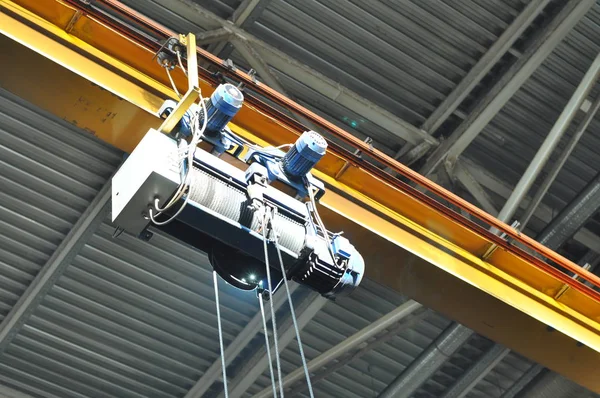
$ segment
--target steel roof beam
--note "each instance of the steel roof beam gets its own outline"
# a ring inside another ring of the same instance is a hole
[[[465,98],[486,75],[505,53],[510,50],[515,41],[520,38],[522,34],[546,6],[551,0],[535,0],[530,2],[511,24],[498,38],[488,50],[470,70],[453,90],[441,103],[422,125],[421,128],[432,133],[436,131],[441,125],[456,109]]]
[[[259,18],[260,14],[267,7],[271,0],[243,0],[239,6],[237,7],[232,16],[231,19],[236,26],[244,26],[252,23]]]
[[[213,44],[224,40],[228,40],[232,37],[232,33],[230,30],[223,28],[217,28],[219,29],[210,30],[203,32],[195,34],[196,38],[196,42],[198,46],[202,46],[208,44]]]
[[[59,278],[106,217],[110,209],[111,187],[110,178],[101,189],[52,255],[43,266],[20,298],[0,324],[0,353],[4,352],[35,310],[52,288]]]
[[[543,198],[556,178],[572,152],[576,146],[594,117],[600,108],[600,95],[591,107],[587,112],[585,116],[579,124],[576,131],[571,138],[550,170],[537,190],[532,200],[529,204],[525,212],[520,218],[521,228],[525,227],[533,215],[535,211],[540,204]]]
[[[271,70],[269,66],[251,43],[244,39],[239,37],[234,37],[232,43],[237,50],[253,69],[257,72],[259,76],[267,85],[294,100],[294,97],[289,94],[275,74]],[[301,115],[291,112],[292,116],[305,126],[315,131],[319,131],[320,130],[310,121]]]
[[[327,380],[328,377],[347,365],[374,350],[380,347],[396,337],[403,331],[419,322],[432,313],[432,310],[421,308],[412,313],[408,319],[404,319],[394,327],[389,328],[383,333],[372,338],[370,342],[365,341],[356,347],[357,351],[352,352],[352,349],[334,364],[328,364],[325,369],[319,372],[319,369],[313,369],[311,377],[311,382],[313,386],[323,380]],[[297,387],[292,389],[289,393],[293,397],[307,390],[307,386],[299,382]]]
[[[245,28],[253,24],[260,16],[271,0],[243,0],[235,10],[229,20],[236,26],[241,28]],[[208,47],[207,50],[215,54],[224,59],[230,56],[233,49],[232,43],[228,43],[227,41],[223,41]]]
[[[537,238],[538,241],[551,249],[556,250],[566,241],[572,237],[600,208],[600,173],[598,173],[586,186],[552,221],[541,233]],[[598,247],[593,248],[593,250],[598,251]]]
[[[538,364],[534,364],[508,389],[502,394],[501,398],[513,398],[526,386],[545,368]]]
[[[511,350],[498,344],[495,344],[465,373],[447,390],[444,393],[440,398],[462,398],[468,394],[473,387],[487,375]]]
[[[379,398],[404,397],[409,397],[430,377],[440,368],[447,359],[460,349],[461,345],[457,343],[468,338],[476,332],[460,324],[454,324],[424,352],[417,359],[418,365],[411,366],[403,372],[380,394]],[[552,249],[556,250],[579,229],[584,225],[586,221],[596,213],[600,207],[600,172],[586,187],[535,239]],[[486,354],[445,393],[443,398],[457,398],[465,396],[492,368],[511,351],[499,344],[495,344],[493,348]],[[506,214],[506,209],[512,206],[513,201],[508,201],[499,214]],[[569,103],[565,109],[569,109]]]
[[[586,223],[600,208],[600,172],[549,224],[535,239],[556,251]],[[500,361],[511,351],[499,344],[495,344],[487,353],[444,394],[441,398],[460,398],[469,393],[471,389],[493,369],[494,365]],[[593,258],[597,258],[597,254],[592,250],[589,255],[585,256],[578,264],[583,267]],[[511,204],[507,202],[506,207]]]
[[[566,36],[570,31],[595,3],[595,0],[569,0],[555,17],[545,26],[520,58],[516,60],[482,99],[468,116],[446,140],[434,151],[420,170],[421,174],[428,175],[444,161],[453,163],[496,115]]]
[[[474,333],[473,331],[466,327],[459,324],[453,323],[439,336],[395,379],[378,395],[378,398],[409,398],[417,391],[419,387],[429,379],[446,361],[451,355],[461,348]]]
[[[493,201],[483,187],[465,166],[462,162],[457,162],[453,171],[453,175],[477,201],[485,211],[492,215],[497,216],[498,211]]]
[[[594,86],[600,74],[600,53],[594,60],[578,86],[530,163],[505,204],[499,214],[497,218],[504,222],[509,222],[520,205],[522,201],[542,170],[556,147],[567,130],[576,114]]]
[[[422,305],[413,300],[409,300],[400,306],[367,326],[351,336],[345,339],[340,343],[326,351],[307,363],[309,373],[313,373],[374,337],[385,330],[391,328],[406,317],[423,308]],[[287,389],[303,379],[304,375],[304,368],[298,368],[286,376],[283,383],[284,388]],[[272,396],[272,389],[266,388],[254,396],[254,398],[267,398]]]
[[[434,146],[438,146],[438,140],[427,133],[336,82],[248,33],[232,22],[221,18],[189,0],[168,1],[164,0],[153,0],[148,2],[148,6],[154,5],[157,9],[152,11],[158,16],[167,12],[179,15],[189,15],[190,21],[200,26],[211,26],[218,25],[230,30],[238,39],[246,41],[254,47],[268,65],[291,76],[311,89],[343,106],[400,138],[413,144],[418,144],[425,141]]]
[[[458,163],[465,167],[468,172],[484,187],[504,198],[508,198],[513,188],[506,183],[470,161],[461,158]],[[582,228],[572,237],[578,242],[591,249],[600,247],[600,237],[586,228]],[[546,205],[542,203],[538,207],[534,215],[542,221],[549,224],[553,218],[555,211]],[[530,203],[531,199],[526,196],[521,205],[522,207],[526,206]]]

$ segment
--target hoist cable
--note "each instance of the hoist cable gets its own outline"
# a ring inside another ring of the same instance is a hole
[[[225,353],[223,339],[223,334],[221,320],[220,307],[219,300],[218,281],[217,272],[213,270],[213,278],[215,295],[216,309],[218,329],[219,340],[221,359],[222,372],[223,384],[224,397],[228,398],[228,391],[226,370]]]
[[[284,398],[282,379],[282,373],[279,352],[275,312],[272,298],[271,296],[269,301],[272,325],[274,342],[276,364],[277,370],[277,376],[279,385],[280,397]],[[262,231],[263,235],[265,263],[266,267],[267,281],[269,294],[272,295],[273,292],[268,252],[268,234],[267,236],[269,221],[267,208],[264,209]]]
[[[275,229],[273,227],[273,237],[276,248],[285,288],[290,309],[290,313],[293,323],[300,354],[307,384],[308,390],[311,398],[315,398],[313,391],[306,359],[301,340],[300,333],[294,308],[284,265]],[[275,214],[273,214],[272,220],[276,220]],[[276,213],[277,209],[274,209],[274,213]]]
[[[276,386],[275,377],[272,360],[270,345],[266,320],[263,299],[263,293],[261,292],[258,297],[262,319],[265,338],[266,349],[272,386],[273,392],[273,398],[277,398],[277,393]]]

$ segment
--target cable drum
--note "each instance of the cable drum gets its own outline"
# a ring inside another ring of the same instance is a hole
[[[260,233],[262,217],[248,207],[250,202],[244,192],[218,179],[195,167],[192,169],[189,199],[231,220],[239,223],[252,230]],[[278,241],[281,246],[295,253],[299,253],[304,245],[306,230],[304,226],[277,212],[276,218],[273,223],[275,230],[279,236]]]

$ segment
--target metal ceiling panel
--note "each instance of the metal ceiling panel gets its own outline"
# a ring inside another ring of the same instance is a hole
[[[218,356],[216,323],[211,271],[205,255],[158,232],[149,244],[125,234],[113,239],[114,228],[106,222],[85,246],[0,360],[0,383],[37,397],[182,397]],[[258,21],[247,29],[253,34],[417,126],[434,110],[523,8],[524,1],[473,0],[469,3],[451,1],[272,0]],[[0,90],[0,289],[0,314],[5,315],[120,161],[120,154],[63,122],[55,120]],[[467,150],[465,155],[510,184],[515,184],[600,47],[600,6],[595,6]],[[403,330],[394,337],[315,384],[318,397],[367,397],[376,395],[431,344],[450,322],[438,314],[431,315]],[[404,297],[366,280],[352,297],[329,303],[301,332],[307,357],[314,358],[404,302]],[[600,123],[594,121],[544,201],[558,211],[600,167],[594,148],[599,146]],[[281,71],[274,71],[291,94],[310,107],[348,127],[348,118],[361,121],[352,132],[375,139],[377,147],[393,154],[403,142],[302,85]],[[449,387],[486,352],[492,342],[475,335],[416,393],[416,397],[436,397]],[[500,397],[532,364],[511,352],[467,396],[473,398]],[[221,285],[225,344],[230,342],[258,310],[255,297]],[[198,4],[228,19],[241,0],[195,0]],[[180,31],[201,31],[209,28],[196,26],[180,15],[164,12],[161,22]],[[282,353],[284,374],[301,366],[294,341]],[[271,383],[266,371],[245,395],[250,396]],[[138,8],[143,12],[147,2],[140,2]],[[260,335],[253,342],[262,345]]]
[[[0,317],[4,317],[73,225],[120,162],[121,156],[114,150],[86,134],[76,132],[72,125],[45,114],[4,90],[0,89]]]
[[[598,23],[600,16],[600,4],[596,4],[516,94],[467,150],[464,155],[479,164],[511,185],[515,185],[545,138],[592,61],[600,49],[600,27]],[[575,196],[596,173],[600,168],[600,163],[594,149],[600,147],[600,124],[594,119],[542,202],[558,211]],[[581,119],[581,113],[571,125],[567,134],[551,158],[548,167],[558,155],[558,151],[574,131],[577,121]],[[593,95],[597,95],[598,91],[594,90]]]
[[[233,13],[236,8],[242,3],[242,0],[193,0],[194,2],[207,9],[225,19],[229,18]]]
[[[217,331],[211,268],[205,255],[160,233],[156,233],[150,244],[125,234],[113,239],[114,227],[105,223],[83,249],[57,283],[0,360],[4,375],[43,390],[54,391],[57,396],[140,397],[144,396],[165,397],[182,396],[218,356]],[[241,292],[221,282],[221,302],[225,344],[229,343],[242,329],[258,308],[254,294]],[[13,387],[20,388],[15,383],[6,382]]]

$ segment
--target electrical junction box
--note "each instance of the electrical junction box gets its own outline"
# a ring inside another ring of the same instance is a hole
[[[149,206],[153,208],[155,199],[159,197],[159,206],[164,205],[175,193],[181,182],[181,171],[177,145],[176,141],[154,129],[150,129],[112,179],[112,221],[118,226],[137,236],[147,227],[150,221],[147,216]]]

